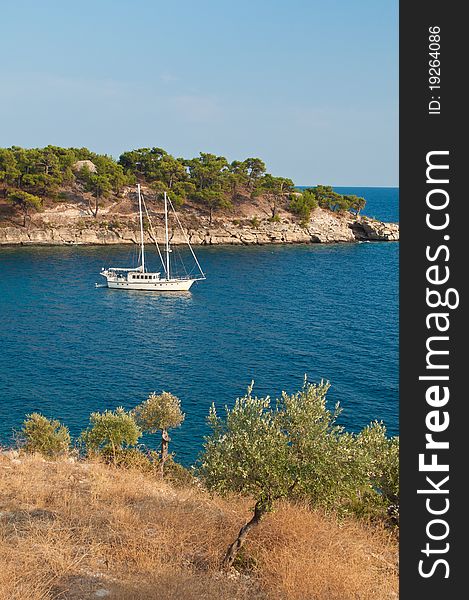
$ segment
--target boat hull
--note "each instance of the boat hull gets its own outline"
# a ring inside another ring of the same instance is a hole
[[[144,282],[130,281],[111,281],[107,280],[107,287],[111,289],[130,290],[157,291],[155,292],[184,291],[188,291],[196,279],[171,279],[167,280],[161,279],[162,280]]]

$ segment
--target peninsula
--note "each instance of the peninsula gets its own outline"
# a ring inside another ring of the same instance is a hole
[[[154,233],[160,240],[163,232],[163,209],[161,198],[165,190],[171,195],[192,245],[222,244],[327,243],[366,241],[398,241],[399,224],[385,223],[360,215],[367,202],[358,196],[337,194],[331,187],[321,185],[305,189],[297,189],[292,180],[267,174],[264,162],[257,157],[229,163],[225,157],[204,153],[193,159],[175,158],[161,148],[141,149],[124,152],[117,161],[107,155],[99,155],[85,148],[60,148],[52,145],[40,149],[0,148],[0,245],[131,244],[138,242],[139,231],[135,185],[140,182],[155,228],[153,232],[147,227],[147,241],[151,243]],[[176,227],[170,231],[172,244],[185,243],[184,237]]]

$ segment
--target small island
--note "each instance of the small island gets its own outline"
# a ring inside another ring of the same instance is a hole
[[[154,225],[157,238],[163,233],[163,209],[161,199],[165,191],[171,196],[190,241],[194,245],[230,245],[355,242],[360,241],[397,241],[399,237],[399,224],[386,223],[361,215],[366,203],[364,198],[336,193],[331,186],[319,185],[304,189],[297,188],[291,179],[272,175],[266,172],[266,165],[259,157],[229,162],[225,157],[201,152],[199,156],[191,159],[177,158],[160,148],[145,148],[124,152],[117,161],[109,155],[97,154],[85,148],[63,148],[55,146],[30,149],[14,146],[10,148],[0,148],[0,245],[138,244],[138,220],[135,185],[140,182]],[[172,244],[185,243],[184,237],[175,226],[170,232]],[[147,228],[148,243],[153,241],[153,233]]]

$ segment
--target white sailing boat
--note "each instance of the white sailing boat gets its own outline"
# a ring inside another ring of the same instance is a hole
[[[164,192],[165,224],[165,257],[164,259],[156,240],[156,236],[141,192],[140,183],[137,188],[139,207],[140,235],[140,250],[139,265],[134,268],[111,267],[102,269],[100,273],[106,280],[107,288],[130,290],[162,291],[188,291],[194,282],[202,280],[206,278],[179,219],[172,203],[168,195]],[[171,251],[168,228],[168,205],[170,205],[199,271],[198,276],[173,276],[171,269],[171,262],[170,257]],[[147,270],[145,262],[144,230],[143,225],[143,214],[142,207],[144,208],[162,265],[163,273]]]

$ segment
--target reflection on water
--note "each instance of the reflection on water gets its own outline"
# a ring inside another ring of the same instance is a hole
[[[137,316],[140,318],[145,317],[151,323],[153,313],[169,318],[176,318],[181,315],[181,310],[187,309],[192,300],[192,295],[190,291],[165,292],[161,292],[145,290],[117,290],[106,288],[100,292],[104,294],[104,304],[112,311],[113,309],[120,310],[125,307],[129,318]]]

